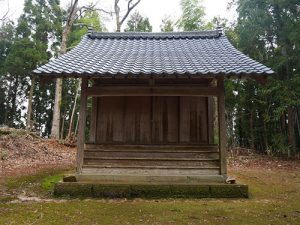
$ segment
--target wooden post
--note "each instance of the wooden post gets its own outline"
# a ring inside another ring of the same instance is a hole
[[[80,107],[79,116],[79,123],[77,139],[77,148],[76,167],[76,171],[77,173],[81,173],[82,169],[84,153],[85,135],[86,120],[87,100],[87,94],[88,82],[88,78],[82,78],[81,89]]]
[[[90,133],[90,142],[95,144],[96,142],[97,125],[98,119],[98,97],[93,97],[92,100],[92,109],[91,116]]]
[[[218,97],[218,114],[219,134],[219,143],[220,163],[220,174],[224,176],[225,178],[227,175],[227,161],[226,159],[227,151],[226,147],[227,143],[226,126],[225,121],[225,101],[224,78],[218,78],[217,83],[217,85],[220,91],[220,93]]]

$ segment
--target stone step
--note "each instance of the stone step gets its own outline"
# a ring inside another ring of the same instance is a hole
[[[160,175],[169,176],[178,175],[189,176],[198,175],[196,176],[203,175],[219,175],[220,173],[220,169],[216,167],[217,168],[209,168],[189,167],[181,168],[179,169],[175,167],[171,167],[157,166],[153,167],[149,166],[140,167],[136,166],[118,167],[107,167],[99,165],[84,165],[82,169],[82,174],[94,174],[117,175],[128,175],[151,176],[156,176]]]
[[[188,175],[190,176],[184,175],[135,175],[119,174],[102,174],[94,173],[96,174],[88,173],[83,173],[75,175],[78,182],[95,182],[105,184],[146,184],[150,185],[167,184],[185,184],[218,183],[225,183],[224,177],[220,175]]]
[[[64,197],[68,196],[77,198],[79,197],[83,198],[87,197],[102,198],[130,198],[128,199],[136,198],[157,199],[176,198],[248,198],[248,185],[218,183],[202,184],[193,184],[189,185],[185,184],[163,184],[159,185],[139,184],[104,184],[97,182],[60,182],[55,185],[54,192],[54,196]]]

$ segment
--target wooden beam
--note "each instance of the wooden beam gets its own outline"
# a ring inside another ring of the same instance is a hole
[[[220,162],[220,174],[224,176],[224,177],[227,176],[227,158],[226,160],[227,154],[227,148],[226,150],[227,140],[225,118],[225,96],[224,83],[224,79],[222,78],[218,78],[217,82],[217,86],[220,91],[220,95],[218,97],[218,114],[219,134],[219,142]]]
[[[100,97],[109,96],[218,96],[220,93],[220,89],[212,87],[189,87],[191,86],[183,87],[169,87],[164,86],[160,87],[130,86],[105,86],[101,87],[91,87],[87,89],[87,96],[96,96]]]
[[[90,132],[90,143],[95,143],[96,141],[97,126],[98,116],[98,97],[93,97],[92,100],[92,110],[91,115]]]
[[[76,171],[77,173],[81,173],[82,169],[84,153],[85,135],[86,119],[87,101],[87,97],[88,79],[86,78],[82,78],[81,87],[81,93],[79,117],[79,123],[77,141],[77,148],[76,167]]]

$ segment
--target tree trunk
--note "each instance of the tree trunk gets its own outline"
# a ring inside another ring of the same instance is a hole
[[[120,0],[115,0],[114,8],[116,20],[116,32],[120,32],[121,31],[120,16],[120,9],[118,5],[119,1]]]
[[[253,111],[255,110],[251,109],[250,114],[250,138],[251,139],[250,142],[250,147],[253,151],[255,148],[255,142],[254,127],[254,113]]]
[[[290,157],[292,152],[294,151],[295,147],[295,115],[295,110],[291,105],[288,109],[288,138],[289,144],[288,157]]]
[[[60,134],[59,130],[60,126],[60,113],[62,97],[62,90],[63,82],[62,78],[57,78],[56,80],[55,97],[54,106],[53,117],[51,133],[51,137],[55,139],[59,139],[59,134]]]
[[[14,123],[17,111],[17,95],[19,83],[19,77],[17,74],[16,77],[15,83],[12,89],[13,89],[12,96],[12,103],[10,119],[8,122],[10,123],[7,125],[11,126],[14,126]]]
[[[62,78],[57,78],[56,80],[55,99],[54,106],[53,119],[51,133],[51,137],[59,140],[60,134],[59,130],[60,126],[60,115],[61,107],[62,95],[62,91],[63,83]],[[73,4],[70,8],[70,12],[68,16],[67,22],[64,28],[62,36],[62,40],[60,48],[60,54],[62,54],[66,53],[68,36],[71,30],[72,25],[73,25],[76,13],[77,12],[78,0],[75,0]]]
[[[299,140],[300,138],[300,125],[299,116],[299,112],[297,108],[296,109],[295,115],[296,119],[297,129],[298,133],[297,131],[298,135]]]
[[[120,15],[120,13],[119,0],[115,0],[114,5],[114,9],[116,17],[116,30],[117,32],[121,32],[121,27],[123,23],[124,23],[126,19],[129,15],[132,10],[139,4],[141,0],[138,0],[134,2],[133,0],[128,0],[127,3],[127,9],[125,14],[122,18],[121,20]]]
[[[31,84],[29,95],[28,104],[27,114],[26,131],[29,132],[32,130],[32,106],[33,94],[35,86],[35,75],[32,75]]]
[[[267,129],[267,125],[265,121],[265,119],[263,119],[263,125],[264,135],[263,133],[264,143],[265,150],[269,156],[270,155],[271,155],[270,149],[268,147],[268,142]]]
[[[61,130],[61,134],[60,139],[63,140],[64,138],[64,130],[65,116],[66,113],[63,113],[62,121]]]
[[[8,95],[6,101],[6,108],[4,118],[4,124],[7,125],[8,125],[9,121],[8,115],[10,110],[12,109],[9,109],[11,96],[12,94],[12,81],[10,81],[9,84],[8,91]]]
[[[78,114],[76,124],[74,132],[75,136],[77,135],[78,127],[79,120],[79,116]]]
[[[77,87],[75,96],[74,103],[70,119],[70,121],[68,130],[68,134],[67,138],[68,140],[71,136],[74,122],[74,117],[77,103],[78,95],[78,94],[80,90],[81,84],[81,80],[78,81],[78,85]]]

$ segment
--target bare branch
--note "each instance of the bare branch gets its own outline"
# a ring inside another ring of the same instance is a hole
[[[136,1],[132,6],[131,4],[133,0],[129,0],[128,2],[128,6],[126,14],[124,16],[120,22],[120,25],[122,25],[132,10],[139,4],[141,0]]]
[[[112,11],[108,11],[104,9],[96,7],[98,3],[97,1],[95,4],[91,4],[84,6],[80,7],[78,10],[79,14],[76,16],[75,20],[76,20],[83,17],[83,14],[87,12],[98,11],[108,14],[111,16],[113,15],[113,12]]]
[[[0,18],[0,21],[5,21],[7,18],[10,11],[10,9],[9,0],[7,0],[7,10],[4,15]]]
[[[116,17],[117,32],[119,32],[121,31],[121,27],[124,22],[130,13],[141,1],[142,0],[137,0],[135,3],[133,0],[129,0],[127,6],[127,10],[125,14],[121,20],[120,19],[120,8],[118,4],[119,4],[119,0],[115,0],[115,4],[114,6]]]

